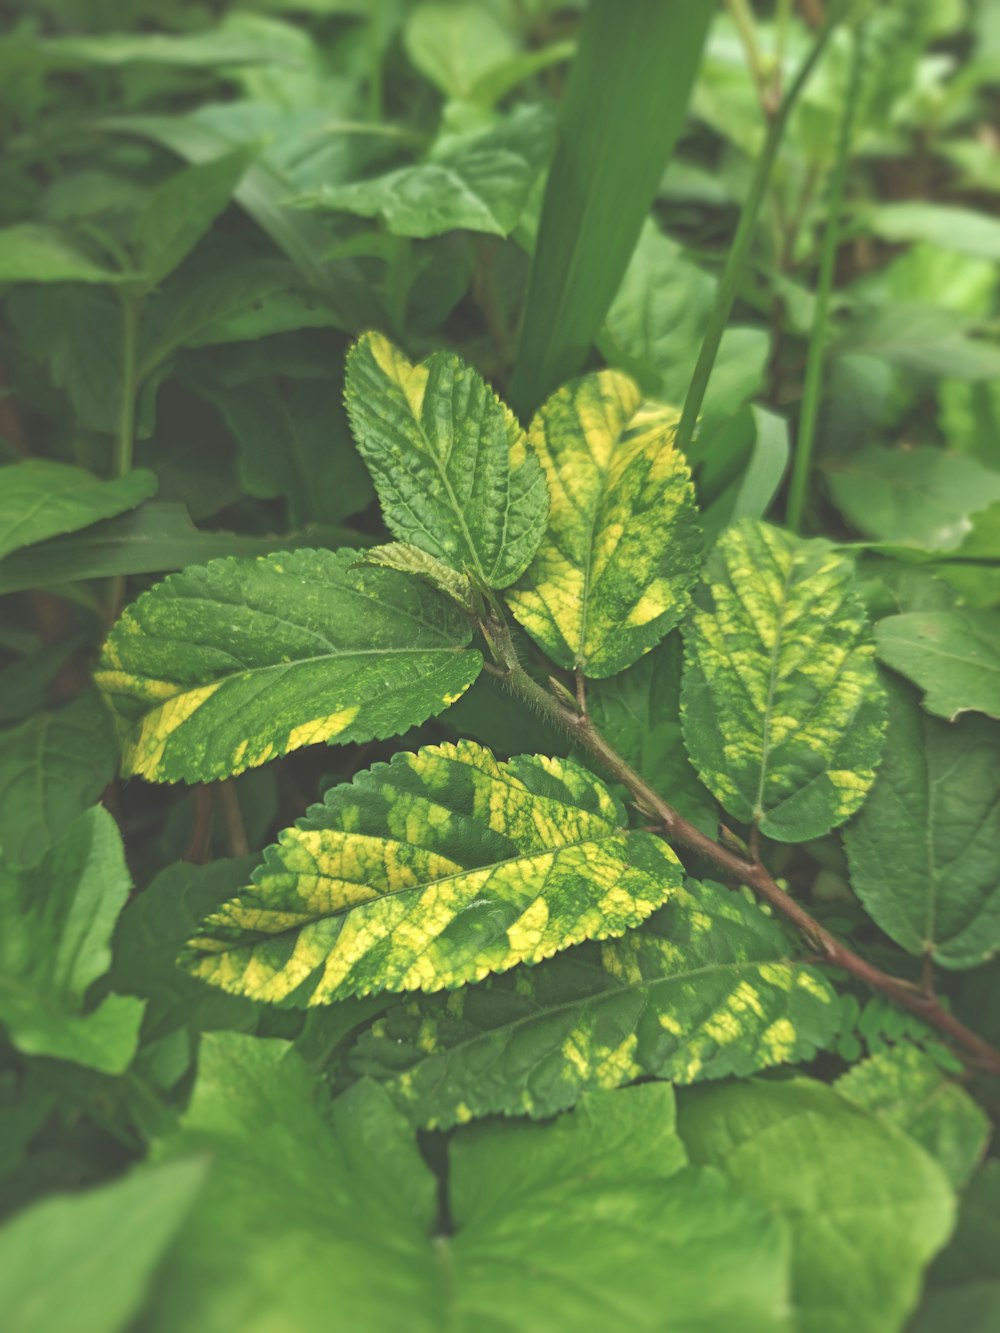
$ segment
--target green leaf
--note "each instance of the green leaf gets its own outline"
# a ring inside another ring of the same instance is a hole
[[[119,756],[111,716],[94,691],[89,691],[58,710],[39,713],[19,725],[0,733],[0,852],[9,867],[28,868],[36,866],[63,834],[67,826],[97,799],[114,776]]]
[[[529,442],[542,460],[550,493],[549,524],[538,552],[518,586],[506,595],[515,617],[555,662],[597,678],[615,675],[653,647],[683,617],[699,567],[701,544],[690,474],[685,459],[672,447],[678,413],[658,404],[644,404],[636,383],[610,369],[585,377],[558,390],[542,407],[529,428]]]
[[[512,413],[500,402],[477,373],[452,354],[438,351],[421,364],[413,365],[381,335],[368,332],[352,348],[347,361],[346,404],[358,447],[372,474],[387,526],[400,541],[411,543],[488,587],[505,588],[523,573],[542,539],[548,506],[544,474]]]
[[[842,822],[861,805],[874,779],[884,728],[884,700],[877,678],[865,615],[856,591],[852,563],[822,539],[803,541],[768,525],[746,521],[726,530],[710,557],[695,608],[685,628],[686,663],[682,692],[683,726],[688,751],[703,781],[731,815],[779,841],[796,842],[818,837]]]
[[[41,223],[26,222],[0,228],[0,284],[30,282],[54,283],[59,282],[116,283],[131,275],[110,270],[95,262],[68,240],[59,228]]]
[[[284,56],[275,46],[273,25],[263,17],[236,13],[217,26],[198,32],[176,34],[109,32],[91,36],[65,37],[33,42],[37,58],[52,67],[158,65],[192,69],[224,67],[230,65],[284,63]]]
[[[358,1072],[382,1080],[400,1109],[419,1126],[445,1128],[463,1119],[497,1112],[545,1117],[575,1103],[586,1090],[613,1087],[645,1075],[680,1083],[749,1073],[777,1063],[807,1059],[837,1036],[840,1009],[832,989],[815,971],[790,962],[788,943],[779,926],[740,895],[708,883],[680,889],[646,927],[597,948],[584,946],[540,965],[445,996],[418,997],[395,1006],[360,1037],[351,1061]]]
[[[167,1260],[144,1326],[157,1333],[189,1328],[215,1333],[251,1326],[301,1333],[320,1328],[438,1333],[443,1329],[538,1333],[567,1328],[592,1333],[614,1327],[675,1333],[737,1328],[743,1333],[789,1333],[786,1308],[788,1240],[784,1224],[710,1171],[689,1170],[675,1132],[672,1089],[663,1084],[594,1095],[550,1126],[486,1127],[451,1140],[444,1207],[453,1225],[444,1236],[437,1222],[438,1187],[405,1122],[380,1088],[363,1082],[333,1103],[283,1042],[226,1035],[206,1037],[193,1100],[172,1150],[211,1153],[215,1169]]]
[[[466,647],[472,635],[468,620],[432,590],[393,571],[357,568],[355,551],[301,551],[252,560],[221,560],[169,577],[130,606],[109,635],[95,679],[117,712],[123,735],[125,772],[160,781],[206,781],[235,774],[306,744],[378,739],[396,734],[441,711],[465,690],[482,668],[481,654]]]
[[[70,1319],[74,1333],[119,1333],[133,1324],[157,1264],[180,1227],[205,1179],[205,1163],[190,1160],[137,1168],[124,1178],[83,1193],[50,1197],[23,1212],[0,1230],[0,1297],[7,1327],[20,1333],[62,1333]]]
[[[123,1072],[135,1052],[143,1010],[142,1002],[129,996],[107,995],[93,1011],[83,1013],[88,987],[107,972],[111,961],[110,936],[132,886],[115,820],[101,807],[95,807],[75,819],[36,869],[19,873],[6,861],[0,863],[0,1019],[14,1045],[26,1054],[45,1055],[86,1065],[110,1074]]]
[[[875,922],[903,948],[917,956],[928,954],[945,967],[970,968],[986,962],[1000,947],[1000,726],[971,717],[950,725],[928,716],[916,704],[914,692],[899,680],[889,678],[888,685],[889,721],[884,758],[866,805],[844,831],[844,843],[850,865],[852,886]]]
[[[884,1333],[901,1328],[918,1297],[923,1266],[949,1237],[954,1217],[954,1198],[942,1170],[907,1136],[816,1082],[800,1079],[785,1082],[753,1082],[691,1089],[679,1105],[681,1135],[695,1163],[715,1165],[730,1179],[787,1219],[792,1231],[792,1297],[798,1333]]]
[[[156,492],[157,480],[154,473],[139,468],[115,480],[102,480],[81,468],[49,460],[33,459],[0,467],[0,559],[18,549],[62,533],[73,532],[137,506]]]
[[[595,0],[587,8],[561,108],[557,148],[546,185],[517,361],[511,388],[511,401],[521,416],[529,416],[550,393],[581,370],[592,342],[596,339],[624,274],[682,124],[714,6],[694,3],[664,5],[657,0],[635,0],[625,8],[615,0]],[[669,52],[671,76],[664,78],[664,55]]]
[[[981,211],[920,201],[908,201],[882,205],[865,211],[864,224],[873,234],[891,242],[929,242],[945,250],[952,250],[958,253],[991,260],[1000,260],[1000,222]]]
[[[448,135],[439,140],[424,161],[371,179],[344,185],[326,185],[295,200],[299,207],[351,213],[362,217],[379,219],[392,235],[427,239],[458,229],[507,237],[519,223],[531,189],[552,151],[552,125],[548,114],[540,107],[520,107],[494,127],[465,134]]]
[[[996,1278],[996,1255],[1000,1250],[1000,1159],[990,1157],[978,1171],[961,1198],[957,1228],[948,1246],[938,1257],[929,1273],[932,1284],[948,1287],[981,1279]]]
[[[259,535],[196,529],[184,504],[154,501],[124,516],[98,523],[73,536],[55,538],[7,557],[0,565],[0,595],[30,588],[126,574],[162,573],[225,556],[253,557],[303,547],[340,546],[353,542],[361,546],[367,538],[342,527],[322,527],[281,535]]]
[[[144,285],[154,287],[176,268],[204,235],[227,206],[249,163],[252,154],[241,148],[204,163],[186,167],[160,183],[146,195],[144,205],[135,222],[132,241]]]
[[[876,627],[877,650],[880,659],[912,681],[925,692],[924,707],[933,714],[953,721],[963,713],[973,711],[1000,719],[1000,612],[962,608],[948,611],[916,612],[885,618]]]
[[[407,54],[415,67],[447,97],[470,100],[477,85],[482,79],[517,55],[518,49],[508,26],[501,23],[495,13],[475,0],[424,0],[409,13],[404,32]]]
[[[866,536],[889,542],[935,550],[953,550],[973,530],[972,514],[1000,499],[1000,474],[983,466],[977,460],[948,454],[938,448],[892,449],[871,445],[828,467],[828,479],[835,503],[850,523]]]
[[[663,903],[681,883],[680,863],[666,844],[646,833],[627,831],[625,812],[600,781],[571,761],[528,756],[502,763],[477,744],[463,742],[401,753],[333,789],[268,851],[252,887],[207,919],[185,959],[194,974],[232,992],[264,1000],[314,1004],[381,991],[449,989],[525,962],[535,962],[584,939],[620,935]]]
[[[146,1002],[143,1030],[144,1042],[156,1041],[184,1027],[194,1034],[219,1029],[253,1029],[260,1015],[259,1007],[247,999],[227,995],[190,976],[176,965],[176,955],[203,917],[218,907],[239,890],[259,858],[248,856],[212,862],[202,866],[181,862],[161,871],[143,891],[132,896],[118,920],[113,941],[114,960],[109,980],[117,992],[137,996]]]
[[[837,1092],[908,1134],[941,1166],[954,1187],[961,1188],[968,1182],[991,1137],[990,1119],[964,1089],[946,1075],[927,1055],[911,1045],[898,1045],[857,1064],[835,1082]]]
[[[717,833],[718,807],[701,784],[684,747],[680,716],[680,695],[683,660],[681,634],[672,632],[656,647],[622,673],[587,685],[587,703],[589,712],[599,732],[628,764],[656,789],[663,792],[678,811],[712,837]]]

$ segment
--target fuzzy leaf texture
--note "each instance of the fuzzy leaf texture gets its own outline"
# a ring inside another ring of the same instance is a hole
[[[874,786],[861,812],[843,832],[853,888],[874,921],[899,945],[915,956],[929,955],[941,966],[959,969],[981,965],[1000,949],[1000,724],[970,715],[950,724],[928,715],[919,707],[914,690],[896,677],[888,679],[889,722],[885,754]]]
[[[529,441],[543,462],[550,493],[549,524],[542,543],[523,579],[506,597],[515,617],[559,666],[582,669],[590,677],[612,677],[654,646],[684,615],[699,567],[701,542],[690,475],[685,459],[672,447],[678,414],[664,405],[643,404],[641,392],[633,380],[615,371],[601,371],[564,386],[545,402],[529,428]]]
[[[805,541],[765,524],[745,521],[727,530],[712,552],[685,631],[686,664],[682,692],[683,726],[688,751],[703,781],[733,817],[780,841],[797,842],[821,836],[857,811],[871,786],[882,750],[885,708],[865,613],[855,590],[853,564],[822,539]]]
[[[548,962],[448,995],[414,997],[396,1005],[359,1039],[351,1061],[357,1072],[381,1080],[400,1109],[419,1126],[441,1129],[472,1117],[499,1112],[545,1117],[574,1104],[587,1090],[615,1087],[645,1074],[678,1083],[745,1074],[780,1063],[808,1059],[838,1033],[839,1009],[833,991],[818,972],[790,961],[788,940],[778,925],[740,895],[708,882],[679,889],[644,928],[598,946],[584,945]]]
[[[548,511],[545,477],[516,420],[477,373],[452,353],[437,352],[416,366],[380,334],[366,333],[351,349],[347,361],[346,405],[359,451],[371,471],[387,526],[400,541],[413,545],[473,578],[483,587],[505,588],[521,575],[539,547]]]
[[[502,763],[477,744],[463,742],[399,754],[333,789],[268,851],[251,887],[206,920],[184,958],[194,974],[227,990],[272,1002],[323,1004],[355,993],[452,988],[524,962],[536,962],[583,939],[616,936],[648,917],[682,882],[679,862],[667,845],[645,832],[628,832],[624,810],[598,779],[571,761],[529,756]]]
[[[464,692],[482,669],[481,655],[467,647],[472,634],[467,618],[436,591],[392,570],[358,568],[358,552],[303,550],[254,560],[227,559],[184,570],[141,596],[123,615],[105,643],[96,680],[117,713],[123,734],[123,771],[160,781],[207,781],[232,775],[302,746],[321,742],[358,742],[395,735],[443,710]]]

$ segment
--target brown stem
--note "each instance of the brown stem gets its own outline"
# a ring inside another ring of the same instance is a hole
[[[753,890],[797,927],[825,965],[843,970],[886,995],[942,1033],[966,1053],[969,1062],[990,1073],[1000,1075],[1000,1052],[962,1023],[931,994],[905,980],[883,972],[842,943],[776,883],[764,865],[740,856],[714,841],[670,806],[644,779],[629,766],[596,729],[588,715],[572,712],[533,680],[521,666],[506,628],[494,622],[490,627],[490,640],[495,644],[510,687],[573,737],[613,778],[628,789],[641,812],[655,819],[666,836],[700,855]]]

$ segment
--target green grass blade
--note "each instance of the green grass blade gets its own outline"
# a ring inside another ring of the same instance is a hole
[[[704,0],[629,0],[592,0],[581,28],[579,48],[570,73],[562,115],[558,147],[546,187],[518,357],[510,389],[511,403],[522,416],[529,416],[549,393],[580,370],[623,276],[660,179],[680,131],[714,6]]]

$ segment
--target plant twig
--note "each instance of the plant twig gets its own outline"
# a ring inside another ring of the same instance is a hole
[[[743,205],[733,242],[720,280],[716,297],[686,396],[677,434],[677,448],[685,454],[689,451],[719,348],[739,286],[762,199],[770,182],[773,168],[790,113],[820,56],[839,17],[838,13],[831,13],[769,124],[763,148],[755,166],[749,191]]]
[[[700,855],[754,891],[797,927],[825,965],[838,968],[886,995],[936,1029],[964,1052],[969,1062],[990,1073],[1000,1075],[1000,1052],[971,1030],[944,1007],[937,998],[904,979],[887,974],[848,948],[780,887],[762,863],[749,860],[714,841],[670,806],[611,746],[598,731],[588,715],[575,712],[536,682],[521,666],[507,627],[491,616],[486,640],[492,645],[512,691],[543,714],[597,760],[613,779],[627,788],[640,811],[656,821],[666,836]]]

